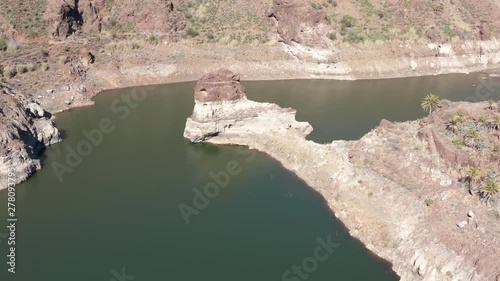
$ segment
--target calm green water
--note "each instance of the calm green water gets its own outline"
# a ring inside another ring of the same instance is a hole
[[[335,219],[320,196],[266,155],[240,147],[194,145],[183,139],[182,134],[186,117],[190,115],[193,105],[193,82],[154,87],[147,90],[147,98],[130,106],[119,99],[131,93],[132,88],[107,92],[97,97],[95,106],[59,114],[57,124],[65,136],[64,141],[48,148],[45,153],[43,169],[17,188],[17,223],[16,274],[7,273],[6,240],[0,242],[0,280],[102,281],[161,280],[190,281],[206,280],[221,281],[321,280],[348,281],[356,280],[379,281],[399,280],[388,264],[371,255],[360,243],[350,237],[342,224]],[[315,130],[310,138],[322,142],[338,139],[356,139],[371,129],[383,118],[402,121],[423,116],[419,103],[424,95],[431,92],[453,100],[462,100],[473,94],[480,81],[477,75],[446,76],[391,80],[346,82],[336,81],[296,81],[246,82],[245,86],[250,99],[273,102],[298,109],[298,119],[310,121]],[[91,151],[59,179],[52,166],[56,163],[67,165],[68,149],[85,151],[82,142],[88,140],[84,132],[97,129],[102,119],[115,129],[110,133],[104,133],[101,143],[91,146]],[[215,180],[209,175],[234,172],[227,185],[216,196],[198,204],[209,204],[191,215],[187,224],[179,209],[181,202],[193,208],[194,189],[198,191]],[[338,244],[332,253],[318,247],[320,239]],[[304,260],[309,272],[293,273],[293,265],[302,266]],[[4,206],[0,212],[0,225],[5,224],[7,213]],[[320,248],[321,260],[313,259],[315,250]],[[4,190],[0,195],[0,203],[8,200]],[[497,100],[500,95],[497,87],[493,94]]]

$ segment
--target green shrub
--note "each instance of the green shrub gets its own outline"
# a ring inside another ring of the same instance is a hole
[[[445,34],[449,37],[450,37],[450,38],[455,36],[455,34],[449,25],[443,25],[441,28]]]
[[[187,29],[186,34],[191,37],[195,37],[199,35],[199,32],[193,28],[191,27]]]
[[[309,2],[310,6],[314,9],[319,10],[317,9],[321,9],[321,5],[313,2]]]
[[[361,29],[359,28],[355,28],[350,30],[349,30],[343,40],[345,42],[354,43],[352,44],[360,43],[364,42],[366,39]]]
[[[350,28],[356,26],[357,22],[357,19],[349,15],[346,15],[342,18],[341,23],[341,28],[343,29]]]
[[[336,33],[330,33],[328,36],[330,40],[334,41],[338,39],[337,38]]]
[[[41,50],[40,51],[41,55],[45,57],[48,57],[49,55],[49,51],[48,51],[44,49],[43,49]]]
[[[158,37],[153,34],[151,34],[147,39],[147,41],[151,44],[157,44],[159,40]]]
[[[7,49],[7,43],[3,37],[1,35],[0,38],[0,51],[6,51]]]

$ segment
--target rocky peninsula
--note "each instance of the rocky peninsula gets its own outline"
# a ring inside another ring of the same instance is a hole
[[[9,183],[16,184],[25,180],[37,170],[41,168],[41,163],[39,156],[45,147],[60,141],[60,133],[55,126],[50,114],[43,109],[34,99],[23,95],[17,94],[10,88],[6,85],[0,85],[0,102],[1,106],[0,111],[0,189],[6,189]],[[9,177],[9,172],[14,175]]]
[[[266,153],[280,162],[323,196],[334,213],[348,228],[352,236],[358,238],[371,251],[392,263],[393,269],[403,280],[451,280],[500,281],[500,272],[498,268],[500,241],[498,237],[500,226],[498,196],[493,200],[486,200],[483,192],[485,181],[498,184],[496,176],[499,168],[498,153],[499,137],[498,122],[500,114],[496,104],[479,103],[473,104],[442,101],[431,116],[411,122],[393,123],[383,119],[380,125],[358,141],[334,141],[328,144],[319,144],[304,138],[313,130],[308,123],[295,121],[295,111],[272,104],[249,101],[239,81],[239,75],[227,70],[221,70],[203,76],[196,86],[194,112],[187,120],[184,136],[194,142],[243,145]],[[472,166],[479,171],[473,178],[467,172]],[[474,142],[469,141],[471,128],[475,128]]]

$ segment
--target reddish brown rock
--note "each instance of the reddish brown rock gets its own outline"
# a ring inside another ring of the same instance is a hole
[[[44,19],[45,17],[49,31],[51,37],[63,39],[73,34],[78,31],[81,31],[90,34],[98,34],[101,30],[101,21],[100,12],[104,5],[104,0],[91,1],[89,0],[74,0],[70,1],[58,0],[48,0]]]
[[[195,100],[201,102],[228,101],[237,100],[245,97],[244,87],[240,84],[240,75],[229,70],[225,69],[221,69],[216,72],[204,75],[198,82],[195,87]]]
[[[287,44],[294,42],[307,46],[314,47],[324,48],[328,47],[328,42],[326,36],[334,29],[326,22],[326,15],[325,11],[313,9],[307,1],[299,0],[274,0],[272,9],[269,16],[275,19],[276,23],[277,31],[282,41]]]
[[[419,136],[430,144],[434,144],[437,151],[442,158],[452,165],[456,165],[464,167],[472,165],[472,161],[464,152],[460,151],[450,142],[446,139],[438,135],[435,128],[431,127],[427,127],[419,131]]]
[[[79,60],[80,58],[80,63],[84,66],[89,66],[89,65],[94,63],[95,58],[93,54],[85,48],[80,51]]]

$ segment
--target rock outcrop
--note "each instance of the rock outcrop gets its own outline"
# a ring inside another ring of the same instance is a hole
[[[5,189],[11,181],[16,184],[27,179],[32,174],[37,170],[41,168],[41,163],[38,157],[43,148],[49,145],[60,141],[60,133],[50,118],[48,113],[35,101],[20,95],[15,94],[12,90],[6,87],[0,86],[0,189]],[[13,171],[14,177],[8,177],[9,171]]]
[[[274,19],[279,40],[285,43],[289,52],[293,55],[300,59],[311,60],[321,62],[336,62],[335,48],[328,36],[334,32],[332,27],[327,21],[326,11],[315,9],[311,6],[309,2],[301,0],[273,0],[273,5],[269,17]]]
[[[327,48],[331,46],[327,37],[328,33],[333,31],[333,28],[326,22],[326,11],[314,9],[307,1],[297,0],[274,0],[272,9],[269,16],[275,19],[275,22],[278,34],[281,40],[287,44],[294,42],[308,47]]]
[[[219,141],[223,142],[236,138],[244,138],[248,135],[273,133],[278,134],[293,134],[303,138],[312,131],[312,127],[306,122],[296,122],[295,117],[296,111],[290,108],[284,109],[275,104],[267,103],[258,103],[247,99],[239,75],[224,69],[205,75],[195,86],[195,105],[192,116],[187,119],[184,136],[194,142],[198,142],[210,140],[214,142]]]
[[[81,49],[80,52],[79,59],[82,66],[87,67],[94,63],[95,59],[95,57],[91,52],[86,49]]]
[[[88,34],[99,34],[102,27],[102,17],[100,16],[100,12],[104,7],[104,0],[91,1],[89,0],[74,0],[70,1],[58,0],[48,0],[44,19],[46,20],[50,35],[54,38],[58,38],[63,39],[78,31],[81,31]]]
[[[184,14],[174,9],[174,3],[170,0],[152,0],[146,1],[138,0],[128,1],[119,5],[109,5],[103,0],[73,0],[69,1],[61,0],[48,0],[47,7],[44,18],[47,24],[49,31],[51,37],[58,39],[63,39],[75,33],[80,32],[89,35],[94,35],[98,34],[103,30],[127,29],[129,32],[134,31],[139,32],[143,31],[152,32],[158,32],[176,35],[178,31],[182,31],[186,28],[187,22]]]
[[[203,141],[218,144],[236,144],[263,151],[280,162],[284,167],[293,172],[321,194],[335,214],[346,226],[352,235],[364,243],[369,250],[392,263],[393,269],[404,281],[444,281],[448,280],[497,281],[500,274],[498,267],[500,241],[496,238],[500,223],[490,207],[480,202],[478,198],[470,195],[456,179],[458,175],[453,163],[448,163],[435,138],[443,138],[439,132],[444,129],[443,120],[437,117],[449,118],[449,113],[458,110],[449,104],[445,112],[442,108],[435,111],[433,116],[417,121],[398,123],[382,121],[380,126],[358,141],[335,141],[329,144],[321,144],[305,140],[304,136],[313,129],[308,124],[296,122],[294,118],[295,111],[281,109],[275,105],[253,102],[246,99],[237,74],[227,71],[221,71],[203,77],[196,86],[194,114],[187,121],[184,136],[195,142]],[[464,110],[466,117],[473,123],[477,116]],[[484,154],[470,154],[485,160]],[[476,105],[478,109],[484,110],[485,103]],[[434,132],[427,133],[426,128],[435,128]],[[473,208],[474,218],[468,214]]]

